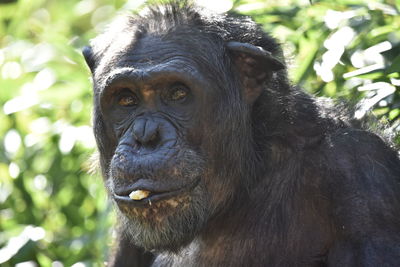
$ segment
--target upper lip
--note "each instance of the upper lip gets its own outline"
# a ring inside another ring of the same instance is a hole
[[[188,184],[177,186],[178,185],[170,186],[164,185],[158,181],[151,180],[147,179],[141,179],[136,182],[130,186],[116,189],[113,195],[114,199],[118,202],[137,205],[139,206],[165,199],[178,195],[184,192],[189,191],[196,187],[201,179],[196,179]],[[129,196],[130,193],[136,190],[142,190],[149,191],[150,195],[144,199],[138,200],[132,200]]]

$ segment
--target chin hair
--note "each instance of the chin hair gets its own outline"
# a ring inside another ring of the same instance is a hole
[[[158,223],[137,218],[131,214],[122,213],[118,208],[118,218],[120,225],[127,236],[135,245],[143,248],[149,251],[154,250],[176,252],[181,248],[191,242],[207,222],[209,214],[207,204],[208,202],[205,198],[203,188],[196,188],[191,194],[191,199],[189,207],[176,213],[166,216],[162,223]]]

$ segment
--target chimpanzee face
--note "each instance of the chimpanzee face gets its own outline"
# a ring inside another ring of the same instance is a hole
[[[199,231],[208,217],[209,211],[216,208],[211,207],[206,155],[203,142],[207,129],[204,125],[204,117],[208,115],[213,108],[212,103],[207,103],[207,92],[214,89],[208,77],[204,76],[197,60],[191,55],[193,51],[185,48],[174,42],[155,37],[147,36],[137,41],[133,48],[128,48],[124,53],[114,57],[95,72],[94,79],[100,112],[106,129],[107,139],[112,141],[112,156],[109,160],[108,176],[105,183],[121,214],[120,218],[128,225],[127,229],[133,236],[134,242],[147,248],[159,248],[176,246],[187,241]],[[222,192],[219,197],[222,203]]]
[[[282,68],[282,64],[261,48],[245,43],[233,42],[225,43],[220,36],[183,27],[163,34],[134,34],[134,29],[124,30],[113,38],[107,47],[84,50],[85,58],[93,73],[95,95],[94,130],[99,150],[103,173],[110,196],[118,206],[120,221],[123,221],[135,244],[148,249],[164,249],[175,250],[191,240],[204,226],[209,219],[228,207],[237,191],[245,191],[238,185],[244,182],[241,171],[248,167],[247,161],[253,157],[249,108],[261,92],[262,84],[271,74],[270,70]]]

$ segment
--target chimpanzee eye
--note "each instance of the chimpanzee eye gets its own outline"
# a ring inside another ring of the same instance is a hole
[[[139,104],[139,100],[136,95],[135,95],[131,93],[129,94],[125,93],[120,96],[119,95],[118,101],[118,105],[125,107],[129,107],[134,106]]]
[[[168,101],[181,101],[185,99],[188,95],[189,93],[189,89],[185,86],[181,84],[174,84],[170,89],[167,98]]]

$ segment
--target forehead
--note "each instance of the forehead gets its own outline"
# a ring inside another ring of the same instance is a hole
[[[196,71],[206,70],[210,68],[212,64],[211,59],[206,59],[211,51],[213,46],[207,43],[203,38],[192,35],[188,36],[172,32],[172,33],[164,35],[147,34],[143,36],[138,36],[134,34],[127,37],[125,33],[121,33],[112,40],[110,46],[105,52],[96,76],[101,80],[105,74],[112,72],[116,69],[121,68],[147,69],[160,67],[174,69],[178,68],[183,70]]]
[[[211,39],[206,36],[202,36],[188,32],[182,33],[171,31],[165,35],[147,34],[142,36],[135,34],[131,35],[129,42],[127,36],[118,36],[110,43],[119,44],[125,44],[112,47],[106,52],[101,65],[95,75],[95,80],[100,88],[106,86],[110,80],[114,80],[119,72],[135,72],[135,76],[142,77],[158,76],[156,74],[178,75],[183,76],[200,78],[204,81],[215,81],[221,78],[224,64],[220,64],[223,58],[221,46],[214,44],[215,40]],[[118,38],[125,38],[124,42],[118,41]]]
[[[173,40],[169,40],[155,36],[146,36],[135,41],[133,45],[120,55],[120,57],[118,61],[118,65],[121,66],[127,65],[140,67],[141,66],[151,65],[163,63],[169,61],[178,57],[182,61],[194,61],[194,55],[193,50],[183,45],[179,42]]]

